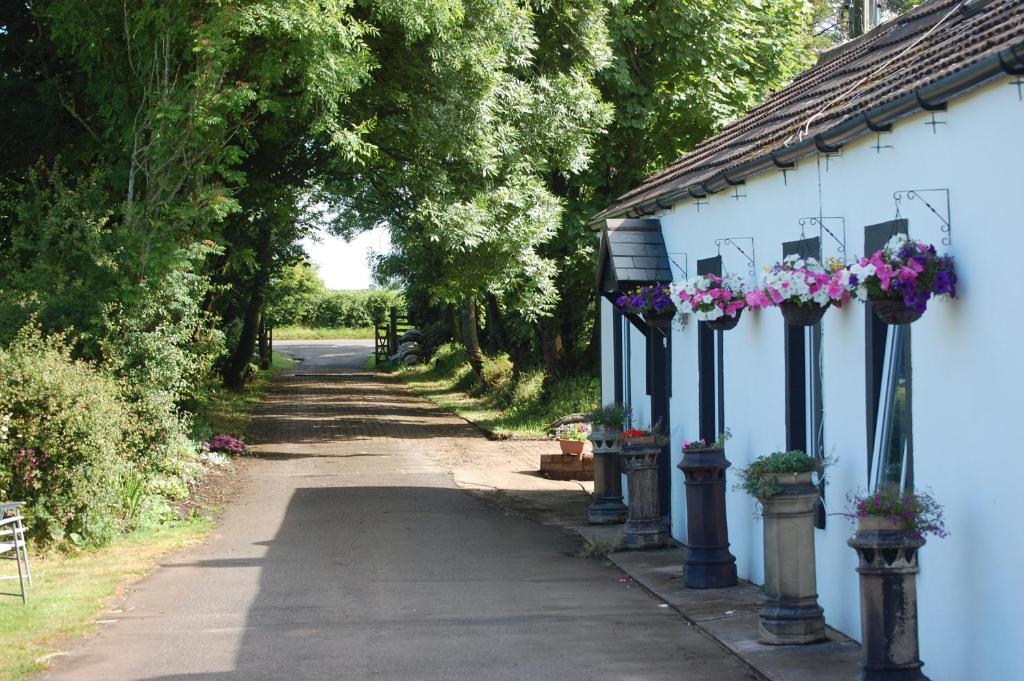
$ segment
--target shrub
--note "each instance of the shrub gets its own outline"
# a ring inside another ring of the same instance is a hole
[[[485,357],[482,364],[480,380],[485,391],[496,396],[508,396],[513,383],[514,375],[514,367],[508,355],[503,353],[492,357]]]
[[[122,505],[120,495],[122,477],[128,471],[124,451],[131,432],[130,417],[117,384],[86,363],[70,359],[70,350],[62,337],[42,338],[37,331],[21,331],[9,347],[0,350],[0,413],[5,415],[8,431],[0,443],[0,486],[8,498],[29,502],[24,512],[34,534],[44,539],[68,538],[77,543],[103,543],[118,529]]]

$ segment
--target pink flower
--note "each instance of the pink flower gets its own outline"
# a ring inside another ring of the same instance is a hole
[[[725,309],[725,313],[730,317],[735,317],[736,315],[745,305],[744,301],[740,300],[730,303]]]
[[[918,274],[919,273],[910,267],[905,266],[900,268],[895,277],[901,282],[911,284],[916,281]]]
[[[772,301],[777,305],[782,303],[785,298],[777,289],[770,287],[767,290],[768,295],[770,296]]]
[[[881,263],[880,265],[876,265],[876,275],[880,283],[880,288],[884,291],[889,291],[891,284],[891,280],[894,275],[893,269],[887,264]]]
[[[762,289],[756,289],[746,294],[745,300],[748,306],[754,309],[759,309],[768,307],[772,305],[771,301]]]

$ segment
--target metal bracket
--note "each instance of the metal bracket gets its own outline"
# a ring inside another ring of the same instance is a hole
[[[688,270],[688,253],[684,252],[678,253],[667,253],[667,256],[670,262],[670,265],[675,267],[678,270],[682,281],[689,279]],[[672,256],[681,256],[683,261],[682,265]]]
[[[940,230],[944,235],[941,240],[942,245],[951,246],[951,222],[950,191],[947,187],[937,189],[917,189],[896,191],[893,195],[896,209],[896,218],[901,218],[901,203],[903,199],[909,200],[920,200],[941,222]],[[921,194],[940,194],[944,195],[944,214],[940,212],[942,208],[942,196],[935,202],[940,205],[938,209]]]
[[[848,262],[846,247],[846,226],[845,217],[839,216],[813,216],[798,219],[801,231],[801,239],[806,239],[806,227],[817,228],[819,239],[822,243],[822,252],[824,252],[824,235],[828,234],[837,245],[836,250],[842,257],[844,264]]]
[[[754,241],[754,237],[728,237],[715,240],[718,255],[721,256],[721,246],[724,244],[729,244],[744,256],[748,264],[748,272],[751,277],[757,276],[756,275]],[[749,241],[749,253],[736,242],[738,241]],[[723,260],[723,272],[725,272],[724,262]]]

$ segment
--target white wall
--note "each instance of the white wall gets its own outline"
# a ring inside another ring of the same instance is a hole
[[[1024,327],[1012,278],[1020,271],[1024,244],[1019,159],[1024,158],[1024,105],[1006,77],[952,102],[933,133],[930,114],[904,118],[879,143],[893,148],[877,150],[875,134],[846,145],[838,158],[806,157],[786,178],[778,171],[749,179],[737,201],[728,191],[709,197],[707,205],[679,204],[660,217],[669,253],[687,261],[692,276],[698,259],[716,255],[715,238],[753,237],[757,271],[781,259],[781,242],[801,238],[799,218],[820,215],[846,217],[846,254],[863,255],[864,226],[895,218],[894,191],[949,187],[952,227],[950,253],[956,257],[962,299],[951,303],[934,302],[912,331],[914,457],[916,486],[930,489],[945,507],[950,538],[930,540],[921,553],[921,572],[918,585],[922,658],[932,681],[1024,678],[1024,659],[1017,651],[1024,639],[1018,617],[1024,605],[1024,547],[1017,503],[1024,487],[1024,447],[1010,426],[1017,422],[1024,361],[1018,352]],[[725,333],[725,413],[733,437],[726,449],[734,468],[746,466],[752,458],[785,447],[784,325],[778,310],[746,311],[737,329]],[[824,316],[822,356],[826,451],[839,459],[830,472],[825,504],[831,514],[847,511],[846,494],[867,488],[864,306],[854,303]],[[859,598],[855,552],[845,544],[853,528],[843,516],[829,515],[826,530],[816,532],[819,600],[831,625],[859,640]],[[697,436],[697,356],[696,323],[674,330],[672,390],[673,535],[685,541],[684,495],[681,473],[675,469],[683,439]],[[730,486],[727,503],[731,541],[741,578],[763,581],[762,530],[750,498]],[[941,245],[940,223],[919,200],[902,202],[911,237]],[[633,396],[644,396],[642,336],[634,334]],[[721,251],[727,271],[746,272],[747,264],[737,251],[724,244]],[[823,234],[824,255],[839,255],[836,243]],[[611,362],[609,339],[603,362]],[[925,195],[934,205],[941,197]],[[804,235],[819,236],[816,227]]]

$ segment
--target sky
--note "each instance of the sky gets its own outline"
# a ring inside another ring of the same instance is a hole
[[[382,253],[390,250],[389,236],[386,229],[380,228],[362,234],[347,243],[344,239],[321,232],[318,242],[307,238],[302,242],[313,263],[317,265],[320,277],[329,289],[366,289],[373,283],[368,261],[371,252]]]

